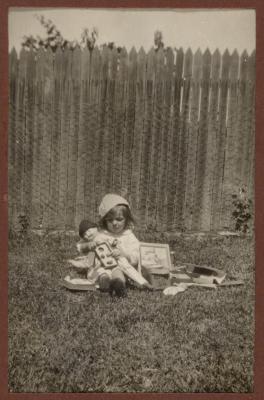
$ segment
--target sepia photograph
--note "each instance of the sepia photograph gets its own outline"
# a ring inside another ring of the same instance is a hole
[[[183,8],[176,8],[82,7],[36,7],[9,7],[8,14],[8,393],[205,393],[254,393],[255,290],[255,148],[256,12],[253,8]],[[162,284],[154,284],[160,276]]]

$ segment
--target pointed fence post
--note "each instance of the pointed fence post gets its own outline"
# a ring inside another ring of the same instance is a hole
[[[155,63],[155,52],[153,47],[148,53],[147,56],[146,83],[145,109],[144,118],[144,130],[142,133],[143,137],[142,144],[142,152],[140,174],[140,182],[138,214],[138,218],[140,222],[142,227],[147,224],[147,215],[146,211],[148,207],[149,199],[148,200],[149,177],[151,165],[151,154],[152,132],[153,108],[154,85],[155,81]]]
[[[226,126],[228,91],[229,78],[230,60],[230,55],[227,49],[222,58],[222,68],[220,88],[219,109],[219,115],[217,133],[217,144],[216,161],[214,175],[213,195],[212,202],[213,207],[212,226],[213,230],[221,229],[222,196],[223,192],[223,182],[224,166],[225,158],[226,136]]]
[[[68,180],[68,166],[69,158],[68,156],[70,136],[70,101],[72,94],[71,69],[72,67],[72,51],[67,48],[63,51],[62,74],[61,109],[61,123],[60,127],[61,131],[60,140],[60,158],[59,172],[59,182],[58,213],[60,220],[57,226],[61,229],[65,229],[65,226],[67,217],[67,202]]]
[[[203,56],[202,76],[201,87],[201,97],[200,108],[199,129],[197,151],[196,178],[195,209],[196,220],[194,226],[195,230],[200,230],[205,231],[210,230],[211,206],[210,186],[212,165],[210,161],[211,142],[208,139],[209,132],[208,131],[209,116],[208,112],[209,106],[209,93],[211,69],[211,52],[207,49]]]
[[[154,89],[152,127],[152,131],[150,147],[151,156],[150,160],[149,179],[148,201],[147,212],[147,217],[150,224],[155,226],[156,229],[161,228],[155,225],[158,223],[157,218],[157,213],[159,184],[160,158],[160,153],[162,144],[162,140],[163,112],[163,97],[164,81],[163,83],[164,63],[165,57],[163,47],[155,53],[154,63],[155,69],[155,84]]]
[[[85,211],[85,206],[86,202],[89,202],[91,194],[87,199],[85,196],[85,188],[86,174],[90,177],[92,172],[87,168],[88,160],[92,155],[92,149],[89,148],[88,143],[88,136],[89,122],[88,118],[89,114],[89,98],[90,76],[90,50],[86,46],[81,53],[80,68],[80,100],[79,123],[78,145],[77,152],[78,156],[77,161],[77,174],[76,181],[77,181],[76,196],[75,227],[77,228],[82,219],[86,218]],[[91,182],[88,186],[91,188]]]
[[[15,187],[16,183],[16,113],[17,111],[16,102],[18,87],[18,58],[16,50],[13,48],[9,56],[9,109],[8,140],[8,193],[9,191],[8,200],[8,211],[9,225],[12,226],[15,222],[15,215],[16,193]]]
[[[248,57],[247,64],[247,75],[246,79],[245,100],[246,104],[245,107],[244,136],[242,155],[241,178],[242,185],[246,190],[248,195],[252,190],[251,184],[248,182],[252,182],[252,165],[254,162],[254,146],[255,124],[254,118],[255,108],[255,51]]]
[[[173,91],[174,54],[171,48],[170,48],[165,51],[164,82],[164,94],[162,114],[163,115],[162,124],[162,142],[160,152],[159,178],[157,202],[157,223],[160,230],[165,231],[167,230],[167,217],[168,197],[168,193],[171,189],[168,183],[168,179],[170,164],[172,161],[170,157],[170,152],[172,128],[172,117],[171,112],[173,97],[172,99]]]
[[[176,57],[176,61],[174,73],[173,86],[173,102],[171,108],[171,117],[172,121],[170,129],[169,150],[168,158],[169,158],[168,172],[167,183],[168,188],[167,199],[167,229],[171,230],[175,229],[174,212],[174,205],[177,187],[177,178],[179,151],[179,138],[180,122],[181,100],[181,93],[183,81],[182,75],[183,71],[184,53],[182,47],[177,53]]]
[[[146,62],[147,64],[146,54],[143,48],[141,47],[138,53],[137,58],[137,75],[134,82],[135,88],[135,99],[134,134],[133,141],[132,160],[131,183],[131,198],[133,209],[135,209],[137,214],[139,212],[140,184],[141,161],[143,148],[142,144],[144,139],[145,113],[146,80]]]
[[[248,158],[248,162],[245,176],[244,178],[246,183],[248,195],[250,199],[254,202],[254,198],[255,180],[254,182],[255,170],[255,88],[256,72],[255,68],[256,62],[256,51],[253,51],[250,57],[249,62],[248,86],[249,98],[249,115],[247,127],[248,129],[247,133],[248,135],[248,149],[249,153]]]
[[[63,98],[62,94],[63,76],[64,61],[63,54],[61,47],[58,47],[53,56],[53,79],[52,88],[53,92],[52,115],[52,126],[51,149],[51,157],[50,164],[51,174],[49,196],[49,202],[52,207],[50,210],[49,223],[50,226],[55,229],[59,226],[62,218],[59,211],[59,204],[60,170],[61,127],[62,119],[62,104]],[[35,151],[38,151],[37,147]]]
[[[236,128],[236,121],[238,102],[237,104],[238,96],[238,88],[239,56],[236,50],[231,56],[231,61],[229,77],[228,100],[226,141],[225,160],[223,182],[223,192],[221,224],[225,229],[233,229],[232,212],[232,196],[239,190],[236,186],[235,172],[236,158],[238,157],[237,150],[237,144],[239,132]]]
[[[116,51],[116,56],[119,62],[118,69],[116,73],[116,84],[115,89],[116,93],[115,112],[115,123],[113,154],[113,168],[112,187],[115,192],[120,193],[122,189],[126,192],[130,192],[129,181],[128,175],[129,171],[131,152],[131,148],[130,143],[133,139],[133,130],[134,122],[130,120],[130,127],[129,134],[125,126],[125,122],[127,98],[128,65],[128,55],[125,49],[122,49],[118,57],[117,53]],[[132,105],[132,110],[136,103],[133,101]]]
[[[192,50],[188,49],[184,59],[183,84],[182,90],[181,113],[180,121],[180,125],[178,133],[179,137],[178,158],[176,161],[178,165],[177,168],[176,183],[176,195],[174,209],[174,222],[177,228],[177,229],[181,230],[184,226],[184,207],[186,192],[187,159],[188,151],[188,126],[190,103],[190,92],[192,72],[193,58]]]
[[[66,219],[65,221],[66,229],[72,229],[75,224],[76,201],[77,183],[77,169],[78,147],[79,125],[80,99],[81,68],[81,50],[78,45],[72,52],[72,62],[69,79],[70,94],[69,105],[69,120],[68,143],[68,154],[67,177],[67,189],[66,212]]]
[[[126,194],[126,197],[130,202],[132,209],[135,209],[135,205],[132,201],[132,192],[133,190],[131,184],[132,177],[133,147],[135,123],[136,95],[137,60],[137,52],[133,47],[128,55],[126,48],[122,48],[120,55],[120,70],[121,78],[123,81],[123,91],[122,98],[124,103],[121,109],[123,111],[120,117],[119,122],[121,125],[123,147],[121,151],[122,155],[121,180],[119,191]]]
[[[188,135],[187,163],[186,172],[186,189],[185,196],[184,219],[186,230],[194,229],[195,221],[197,218],[195,207],[195,195],[197,188],[196,183],[197,150],[199,127],[200,94],[200,90],[202,75],[202,54],[199,48],[195,53],[193,59],[193,67],[191,83],[190,100],[189,134]]]
[[[23,193],[24,181],[25,177],[23,172],[24,170],[24,154],[25,134],[26,136],[25,127],[26,129],[25,122],[26,94],[27,89],[26,86],[27,74],[26,76],[27,68],[27,53],[25,49],[21,49],[19,56],[19,61],[17,81],[18,82],[17,87],[16,103],[15,124],[15,169],[16,172],[14,182],[14,192],[15,206],[14,219],[16,224],[18,222],[17,217],[25,212],[24,205]]]

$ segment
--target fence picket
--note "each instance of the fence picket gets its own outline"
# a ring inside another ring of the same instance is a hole
[[[234,51],[231,57],[231,61],[229,79],[228,113],[226,141],[225,158],[223,185],[223,194],[221,218],[223,227],[227,227],[232,226],[232,195],[238,192],[238,188],[236,186],[236,182],[234,172],[237,155],[237,142],[239,139],[237,135],[240,133],[236,129],[237,99],[238,80],[239,58],[237,51]]]
[[[140,188],[140,170],[141,164],[142,146],[144,127],[145,102],[146,78],[146,54],[143,48],[141,48],[137,56],[137,74],[136,79],[134,83],[136,87],[135,94],[135,116],[134,135],[132,155],[131,185],[131,201],[133,208],[138,213],[139,208]]]
[[[163,117],[162,126],[162,138],[159,171],[159,184],[157,208],[157,216],[156,214],[158,228],[162,230],[166,230],[167,214],[167,203],[168,205],[167,192],[168,183],[167,181],[169,168],[171,160],[169,156],[170,145],[171,141],[171,123],[172,121],[171,116],[172,94],[173,79],[174,59],[174,55],[172,50],[169,48],[165,54],[165,60],[166,60],[164,72],[164,101],[162,113]]]
[[[168,170],[168,174],[167,183],[168,187],[167,198],[167,226],[169,230],[175,229],[174,220],[174,203],[175,195],[177,188],[177,179],[178,163],[179,143],[178,134],[180,127],[180,119],[181,97],[182,79],[184,56],[182,47],[177,54],[175,69],[175,75],[173,87],[173,91],[172,120],[170,138],[169,149],[170,147],[169,154],[170,164]]]
[[[17,111],[16,102],[18,86],[18,58],[16,50],[13,48],[9,56],[9,123],[8,127],[9,131],[8,140],[8,187],[9,194],[8,209],[8,216],[9,222],[12,226],[15,222],[15,208],[16,190],[15,192],[16,184],[16,143],[16,113]]]
[[[175,203],[174,214],[174,220],[177,228],[182,230],[184,223],[184,206],[186,186],[186,169],[187,165],[188,143],[188,138],[187,136],[188,132],[189,106],[189,102],[191,81],[192,71],[193,55],[191,50],[189,49],[186,54],[184,61],[183,81],[182,96],[181,112],[180,121],[180,128],[178,133],[179,137],[179,146],[177,163],[178,165],[177,169],[176,182],[177,182]]]
[[[252,100],[251,104],[249,104],[250,111],[248,121],[248,131],[244,134],[250,135],[248,146],[249,151],[248,160],[248,167],[245,171],[244,177],[246,184],[247,190],[247,194],[250,199],[254,199],[254,193],[255,187],[254,183],[255,169],[255,71],[256,53],[257,52],[253,51],[250,57],[250,65],[249,69],[250,73],[248,75],[249,80],[248,84],[250,88],[250,92]]]
[[[18,78],[16,102],[15,125],[15,144],[14,142],[15,150],[15,180],[14,184],[15,186],[14,190],[15,200],[15,212],[14,219],[17,223],[17,217],[26,211],[24,208],[23,193],[23,186],[25,177],[23,173],[24,169],[24,154],[25,132],[25,125],[24,120],[25,116],[26,80],[26,73],[27,53],[23,48],[20,53],[20,59],[18,69]]]
[[[113,158],[113,169],[112,186],[114,191],[121,194],[121,190],[130,191],[129,185],[128,172],[130,161],[131,148],[128,136],[130,133],[133,141],[133,120],[129,122],[131,128],[129,134],[125,128],[125,121],[127,97],[127,85],[128,63],[128,55],[126,50],[122,49],[119,59],[119,67],[116,74],[115,93],[116,91],[115,114],[115,126],[114,135]],[[132,108],[134,103],[133,101]]]
[[[105,191],[104,179],[105,175],[103,169],[103,162],[106,156],[104,150],[103,143],[104,139],[104,122],[107,115],[107,108],[105,96],[105,92],[107,87],[108,59],[108,54],[106,51],[106,57],[101,64],[101,55],[99,50],[97,47],[92,51],[91,62],[89,97],[87,128],[86,133],[88,137],[87,150],[86,180],[85,185],[85,215],[94,220],[96,220],[98,215],[98,202],[101,195],[101,191]],[[104,82],[102,86],[100,84],[102,78]],[[102,76],[102,68],[105,74],[106,75]],[[103,122],[101,126],[101,121]]]
[[[58,213],[60,220],[57,226],[62,229],[65,225],[66,220],[67,200],[68,172],[69,136],[70,101],[71,95],[71,75],[72,57],[71,50],[67,49],[63,52],[62,73],[62,80],[61,103],[62,114],[61,117],[61,123],[60,130],[61,128],[60,141],[60,153],[59,178],[59,190]]]
[[[200,89],[200,82],[202,78],[202,54],[199,48],[194,54],[193,65],[193,70],[191,83],[190,104],[190,119],[188,141],[186,176],[186,185],[185,202],[184,215],[185,227],[189,230],[194,228],[195,221],[197,217],[194,212],[195,200],[196,177],[195,176],[196,172],[197,154],[198,133],[199,125],[199,111]]]
[[[243,134],[243,138],[244,136],[242,155],[241,178],[242,185],[246,190],[248,194],[251,190],[248,186],[248,177],[250,176],[251,164],[254,159],[253,152],[254,144],[253,135],[254,137],[253,117],[255,106],[255,84],[254,80],[255,72],[255,51],[248,57],[247,74],[245,94],[245,110],[246,108]]]
[[[92,152],[88,146],[88,136],[87,131],[89,124],[88,118],[89,112],[89,95],[90,73],[90,52],[88,48],[85,48],[82,53],[80,62],[81,70],[80,104],[79,123],[78,148],[77,150],[78,154],[77,165],[77,174],[76,181],[77,179],[76,201],[75,226],[78,226],[80,222],[85,216],[85,205],[87,202],[85,195],[85,191],[86,175],[90,181],[88,185],[91,191],[91,171],[86,170],[87,161],[88,157],[91,157]]]
[[[67,176],[68,176],[67,183],[66,217],[65,225],[67,229],[70,229],[74,224],[76,208],[77,174],[78,143],[79,125],[80,96],[81,64],[81,51],[79,46],[72,51],[72,65],[69,78],[69,89],[71,93],[69,105],[69,117],[68,144],[68,162],[67,169],[68,167]]]
[[[159,179],[158,181],[159,173],[158,173],[160,166],[160,153],[162,142],[162,126],[163,112],[162,114],[163,106],[163,80],[164,58],[164,54],[163,49],[159,49],[155,54],[155,78],[153,102],[152,134],[151,138],[150,149],[150,162],[149,175],[148,200],[147,213],[148,223],[155,225],[157,224],[157,205],[159,186]]]
[[[208,49],[207,49],[203,56],[202,76],[201,87],[201,96],[200,109],[199,128],[197,150],[196,177],[196,186],[194,212],[195,218],[193,226],[195,230],[200,229],[205,230],[209,230],[210,226],[211,202],[211,198],[210,193],[211,189],[210,180],[211,182],[210,176],[212,168],[212,164],[210,162],[209,153],[211,150],[211,144],[208,140],[208,123],[209,91],[211,68],[211,55]]]
[[[146,219],[148,204],[148,195],[149,177],[151,161],[151,151],[152,129],[153,107],[154,85],[154,74],[155,52],[153,48],[147,53],[146,87],[145,110],[144,120],[145,120],[143,135],[142,148],[141,160],[140,173],[140,182],[138,216],[140,222],[142,227],[142,222],[146,224]]]
[[[229,80],[228,82],[230,63],[231,58],[227,49],[223,55],[222,64],[222,69],[220,87],[219,110],[219,116],[218,123],[216,141],[217,139],[217,147],[215,169],[214,173],[213,192],[213,196],[212,201],[213,209],[212,228],[214,229],[221,228],[221,215],[222,203],[223,185],[224,163],[225,157],[226,135],[226,123],[227,101],[228,88]]]

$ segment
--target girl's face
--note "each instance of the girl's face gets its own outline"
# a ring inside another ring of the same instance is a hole
[[[126,220],[123,214],[122,209],[121,210],[119,206],[117,206],[112,210],[111,211],[111,215],[108,216],[110,217],[106,217],[106,225],[107,229],[110,233],[117,234],[121,233],[125,228],[126,222]]]

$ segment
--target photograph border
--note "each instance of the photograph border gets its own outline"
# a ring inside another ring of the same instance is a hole
[[[0,159],[0,187],[1,195],[0,200],[1,204],[0,211],[0,257],[1,261],[0,276],[1,287],[0,292],[0,396],[2,400],[19,399],[29,400],[38,398],[42,400],[51,399],[141,399],[209,399],[218,400],[233,399],[260,400],[264,398],[264,298],[263,294],[264,272],[263,264],[264,258],[264,192],[263,187],[264,165],[264,136],[262,132],[264,124],[264,82],[263,78],[264,62],[264,0],[240,0],[236,1],[220,0],[188,0],[184,1],[176,0],[126,0],[88,0],[84,1],[62,0],[47,1],[41,0],[30,1],[26,0],[2,0],[0,10],[0,44],[1,48],[0,67],[1,74],[0,85],[1,106]],[[8,122],[8,7],[41,7],[45,8],[52,7],[79,8],[148,8],[169,9],[176,8],[213,9],[217,8],[226,9],[256,9],[256,109],[255,188],[255,259],[256,263],[255,282],[256,295],[255,302],[255,334],[254,393],[248,393],[8,393],[8,386],[8,267],[8,178],[7,174],[8,168],[7,164]]]

